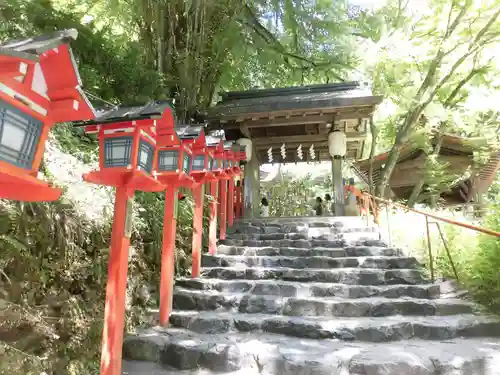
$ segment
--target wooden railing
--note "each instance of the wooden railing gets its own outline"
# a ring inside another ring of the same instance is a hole
[[[446,240],[439,222],[442,222],[478,232],[500,238],[500,232],[461,222],[418,209],[407,207],[407,206],[374,196],[365,192],[360,192],[353,187],[348,189],[359,198],[359,206],[362,216],[366,217],[368,223],[371,214],[375,223],[379,225],[379,215],[380,211],[377,203],[381,203],[389,207],[396,207],[406,211],[410,211],[421,215],[425,217],[426,225],[427,244],[428,248],[429,266],[432,281],[434,281],[434,265],[431,242],[430,231],[430,225],[433,224],[438,228],[439,234],[446,252],[456,279],[459,280],[458,274],[454,263]],[[433,221],[428,220],[433,219]]]

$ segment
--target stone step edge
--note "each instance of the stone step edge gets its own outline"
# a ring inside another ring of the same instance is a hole
[[[278,334],[299,338],[318,339],[335,339],[345,341],[383,342],[411,339],[445,340],[460,337],[500,337],[500,320],[491,317],[466,314],[447,316],[406,316],[341,318],[307,317],[296,317],[279,315],[185,311],[174,311],[170,317],[170,322],[174,327],[187,329],[202,333],[251,332],[255,331]]]
[[[229,285],[232,284],[247,284],[250,290],[243,292],[258,295],[275,295],[277,294],[253,293],[251,290],[257,286],[271,286],[279,285],[282,287],[309,288],[307,289],[316,288],[324,290],[331,288],[344,288],[348,290],[363,289],[373,290],[380,293],[401,288],[416,289],[434,291],[432,295],[429,299],[440,299],[440,285],[435,283],[423,284],[413,284],[369,285],[358,285],[338,283],[289,281],[272,279],[252,280],[239,279],[229,280],[217,278],[194,278],[184,277],[176,279],[176,288],[179,288],[178,284],[182,284],[183,289],[203,292],[204,291],[219,291],[215,286],[223,284]],[[203,288],[191,287],[195,285],[203,286]]]
[[[500,345],[499,341],[487,342],[475,339],[454,339],[443,342],[430,342],[422,340],[400,341],[396,343],[352,343],[347,346],[343,343],[328,341],[323,341],[323,345],[317,346],[315,340],[284,338],[271,334],[238,334],[231,338],[226,335],[212,335],[194,334],[184,330],[176,330],[167,337],[169,330],[150,331],[127,337],[124,344],[124,359],[139,361],[146,363],[161,363],[183,370],[198,369],[200,360],[208,370],[219,372],[238,371],[238,375],[255,374],[247,371],[240,372],[241,369],[255,369],[256,373],[298,375],[309,369],[309,373],[336,373],[341,369],[347,373],[374,373],[388,375],[400,375],[408,373],[452,375],[458,370],[479,375],[499,375],[500,371],[497,365],[500,360]],[[162,369],[162,365],[156,366],[149,365],[148,368]],[[283,360],[282,364],[277,366],[277,360]],[[460,363],[456,362],[457,357],[461,359]],[[176,333],[182,337],[177,340]],[[255,367],[256,361],[261,365]],[[218,351],[210,350],[217,347]],[[250,345],[256,342],[260,345]]]
[[[314,255],[308,256],[261,255],[221,255],[202,254],[202,267],[225,267],[221,264],[229,264],[234,263],[249,266],[256,266],[260,267],[265,266],[260,264],[266,260],[270,263],[279,263],[274,265],[280,267],[279,262],[287,262],[292,264],[287,268],[300,269],[321,269],[324,267],[315,267],[314,261],[318,262],[333,263],[325,269],[343,268],[369,268],[392,269],[413,269],[424,268],[414,256],[356,256],[334,257]],[[338,265],[343,267],[334,267]],[[309,262],[314,264],[306,264]],[[255,264],[247,264],[249,263],[257,263]]]
[[[433,316],[447,316],[459,314],[471,314],[478,309],[473,302],[456,299],[391,298],[378,297],[356,298],[358,299],[335,297],[328,298],[320,297],[310,297],[304,298],[267,295],[255,295],[247,293],[196,293],[190,290],[184,291],[178,290],[174,293],[173,304],[174,309],[204,311],[223,311],[232,312],[278,314],[288,316],[304,317],[311,316],[321,316],[326,318],[343,317],[376,317],[400,315]]]
[[[413,285],[418,284],[426,284],[430,283],[424,269],[395,269],[351,268],[317,269],[298,269],[282,267],[251,267],[207,267],[202,269],[201,276],[209,278],[221,278],[231,280],[239,279],[246,280],[278,279],[289,281],[342,283],[346,284],[361,285],[380,285],[403,284]]]
[[[239,232],[228,233],[226,239],[241,239],[241,237],[245,237],[249,239],[258,239],[262,236],[267,237],[272,237],[274,236],[279,237],[283,236],[283,238],[276,238],[276,240],[287,239],[306,239],[308,238],[313,239],[325,236],[336,236],[346,234],[350,235],[353,234],[379,234],[381,229],[369,229],[361,227],[351,228],[348,229],[332,227],[327,227],[323,228],[306,228],[302,231],[294,231],[288,232],[282,231],[270,233],[260,232],[251,233]],[[329,231],[320,232],[321,229],[328,229]],[[308,233],[312,231],[317,233],[312,234]]]
[[[279,299],[288,300],[290,299],[303,302],[322,302],[334,304],[335,303],[358,303],[369,302],[392,303],[406,302],[423,303],[433,303],[437,305],[441,303],[458,304],[462,304],[472,306],[478,305],[472,301],[458,298],[422,298],[407,296],[402,296],[393,298],[376,295],[372,296],[355,298],[351,297],[331,296],[285,296],[270,294],[254,294],[250,292],[238,292],[211,290],[199,290],[182,287],[174,287],[174,294],[182,294],[200,296],[209,298],[214,296],[227,297],[251,297],[267,299]],[[402,285],[405,287],[415,287],[412,285]]]

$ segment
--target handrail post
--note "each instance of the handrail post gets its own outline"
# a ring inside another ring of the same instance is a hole
[[[443,234],[439,223],[438,222],[434,222],[434,225],[435,223],[437,227],[446,252],[450,262],[452,269],[454,273],[455,278],[459,283],[459,279],[457,271],[455,265],[451,256],[451,254],[447,245],[446,239],[444,238],[444,234]]]
[[[430,234],[429,221],[427,216],[425,216],[426,224],[427,239],[428,245],[428,246],[429,266],[431,274],[431,281],[433,282],[435,281],[434,276],[434,269],[432,251]]]

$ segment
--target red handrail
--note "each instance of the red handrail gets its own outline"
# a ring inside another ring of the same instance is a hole
[[[363,193],[364,196],[372,200],[376,200],[387,204],[420,214],[434,219],[440,221],[469,229],[479,232],[497,237],[500,237],[500,232],[488,229],[483,228],[473,225],[456,221],[451,219],[446,218],[433,214],[420,210],[412,208],[384,199],[374,196],[368,193]],[[376,206],[374,212],[374,216],[377,217]]]

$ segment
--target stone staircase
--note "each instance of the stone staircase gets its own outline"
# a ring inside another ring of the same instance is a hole
[[[500,375],[500,338],[500,321],[493,317],[476,314],[476,306],[468,301],[442,297],[439,286],[429,282],[425,271],[414,258],[405,256],[400,250],[386,246],[375,228],[366,227],[359,218],[304,218],[300,219],[258,220],[237,224],[228,239],[219,244],[217,256],[203,255],[202,279],[177,279],[170,328],[155,327],[127,337],[124,343],[124,375],[150,374],[163,375],[228,373],[233,374],[310,375]]]

